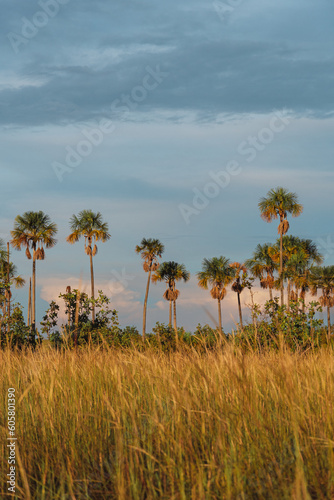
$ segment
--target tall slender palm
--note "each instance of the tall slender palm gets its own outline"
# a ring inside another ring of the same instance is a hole
[[[280,269],[279,273],[281,296],[281,305],[284,305],[283,272],[283,237],[287,232],[289,228],[289,224],[287,218],[288,213],[295,217],[299,216],[302,212],[303,206],[298,203],[298,199],[296,194],[292,193],[281,187],[277,187],[276,189],[273,189],[268,192],[266,197],[261,198],[258,205],[261,212],[261,217],[267,222],[272,222],[272,220],[279,218],[280,222],[278,228],[278,232],[280,236]]]
[[[149,239],[143,238],[140,245],[137,245],[135,249],[136,252],[141,254],[142,259],[144,260],[143,267],[144,271],[148,273],[148,277],[145,297],[143,311],[143,340],[145,340],[146,330],[147,303],[148,299],[150,281],[152,272],[156,271],[159,266],[158,257],[162,258],[161,257],[164,251],[164,246],[158,239],[154,239],[150,238]]]
[[[153,282],[161,281],[165,281],[167,289],[164,294],[164,298],[170,302],[170,306],[169,323],[171,326],[172,305],[173,303],[174,321],[174,328],[177,342],[178,338],[177,328],[176,313],[176,301],[178,297],[180,292],[176,288],[176,282],[182,280],[186,283],[190,278],[190,273],[188,272],[183,264],[180,264],[173,261],[163,262],[158,269],[157,269],[152,277]]]
[[[94,300],[94,281],[93,258],[97,253],[98,249],[95,242],[100,241],[104,242],[110,239],[108,224],[102,220],[102,216],[100,212],[95,213],[91,210],[82,210],[77,216],[73,215],[70,220],[70,228],[72,232],[67,238],[67,242],[73,244],[78,241],[81,237],[85,237],[85,252],[90,258],[91,288],[91,296]],[[95,306],[93,302],[92,311],[92,322],[95,322]]]
[[[273,300],[272,290],[276,287],[274,274],[277,269],[277,265],[272,257],[272,247],[268,242],[262,245],[258,244],[253,254],[252,258],[245,261],[245,265],[251,272],[254,277],[259,279],[261,287],[265,289],[269,289],[269,296],[270,300]]]
[[[30,211],[17,216],[14,223],[14,230],[10,232],[12,237],[11,244],[16,250],[21,250],[22,246],[26,248],[26,256],[30,261],[31,257],[33,261],[32,266],[32,330],[35,331],[36,323],[36,260],[44,260],[45,256],[44,247],[51,248],[56,244],[55,236],[57,232],[57,228],[56,224],[52,222],[49,216],[40,211],[36,212]],[[30,250],[32,250],[32,257]]]
[[[310,283],[311,294],[315,296],[319,288],[322,292],[322,295],[319,300],[320,304],[324,307],[327,307],[327,316],[328,336],[328,340],[330,339],[331,331],[330,308],[334,306],[334,265],[329,266],[315,266],[311,268],[310,275],[309,283]]]
[[[204,289],[208,289],[209,284],[211,287],[210,293],[213,299],[217,299],[218,304],[219,331],[222,336],[222,319],[221,302],[224,298],[226,294],[226,286],[230,284],[235,274],[235,272],[230,265],[229,259],[223,256],[218,257],[214,257],[210,259],[204,259],[202,265],[202,272],[197,273],[198,283],[199,286]]]
[[[247,271],[245,265],[238,262],[233,262],[235,263],[230,264],[231,268],[234,269],[235,274],[234,279],[232,286],[232,290],[237,293],[238,304],[239,316],[239,320],[241,329],[243,329],[242,313],[240,296],[246,285]]]

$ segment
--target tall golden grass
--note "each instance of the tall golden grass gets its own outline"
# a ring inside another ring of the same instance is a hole
[[[18,485],[16,498],[25,499],[195,499],[334,499],[334,370],[333,355],[326,350],[307,354],[275,353],[243,355],[232,348],[220,353],[198,354],[194,352],[166,355],[150,352],[99,350],[90,349],[62,352],[45,349],[21,354],[8,351],[0,353],[1,372],[0,381],[3,406],[1,413],[1,498],[7,498],[6,475],[8,471],[6,443],[7,437],[5,399],[8,387],[15,387],[17,396]]]

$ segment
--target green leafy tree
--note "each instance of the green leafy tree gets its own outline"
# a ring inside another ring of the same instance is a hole
[[[0,331],[0,346],[3,348],[8,348],[6,347],[21,349],[25,347],[30,347],[34,348],[36,345],[36,336],[35,331],[32,331],[25,323],[22,311],[22,307],[19,303],[13,304],[12,312],[9,324],[7,317],[5,321],[10,325],[9,331],[5,336]]]
[[[32,330],[35,331],[36,325],[36,260],[44,260],[45,256],[44,247],[51,248],[56,244],[55,236],[57,232],[57,226],[51,221],[50,217],[41,211],[37,212],[29,211],[17,216],[14,223],[14,230],[10,232],[12,237],[11,244],[14,249],[21,250],[22,246],[26,248],[26,255],[29,260],[32,258]]]
[[[261,213],[261,217],[267,222],[271,222],[275,219],[279,218],[280,222],[278,228],[278,232],[280,236],[280,264],[279,273],[281,297],[281,306],[284,302],[283,266],[283,237],[287,232],[289,228],[289,223],[287,219],[287,215],[290,214],[294,217],[298,216],[302,213],[303,207],[298,201],[297,194],[289,192],[285,189],[281,187],[278,187],[269,191],[266,197],[261,198],[258,205]]]
[[[219,332],[222,336],[222,319],[221,302],[224,298],[226,294],[226,287],[232,282],[235,272],[231,266],[228,258],[221,256],[219,257],[214,257],[210,259],[204,259],[202,265],[202,272],[197,273],[198,283],[199,286],[204,289],[208,289],[209,284],[211,287],[210,293],[212,298],[217,300],[218,304]]]
[[[46,334],[49,339],[51,334],[54,333],[54,330],[57,326],[59,309],[59,305],[54,301],[51,301],[51,302],[48,309],[43,317],[43,319],[40,324],[41,324],[41,333]]]
[[[94,281],[93,258],[97,253],[98,249],[96,243],[98,241],[105,242],[110,239],[111,235],[109,233],[108,224],[102,220],[102,216],[100,212],[95,213],[91,210],[83,210],[77,216],[73,215],[70,220],[70,228],[72,232],[67,238],[67,242],[73,244],[78,241],[83,236],[85,240],[85,252],[90,258],[91,289],[91,296],[94,300]],[[93,303],[92,314],[92,321],[95,322],[95,308]]]
[[[144,260],[143,267],[144,271],[148,273],[148,277],[147,281],[145,297],[143,311],[143,339],[145,342],[146,328],[147,304],[148,300],[149,290],[152,272],[155,272],[159,267],[158,257],[161,257],[164,251],[164,245],[157,239],[150,239],[143,238],[140,245],[137,245],[135,251],[141,254],[142,259]]]

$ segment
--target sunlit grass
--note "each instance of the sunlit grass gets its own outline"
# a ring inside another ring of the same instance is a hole
[[[306,354],[275,353],[242,355],[231,348],[222,353],[175,353],[171,355],[86,349],[78,352],[69,351],[62,353],[49,349],[23,354],[0,352],[1,373],[0,382],[3,406],[1,412],[1,498],[5,498],[7,466],[5,397],[8,387],[15,387],[17,395],[17,426],[18,448],[22,463],[19,468],[17,498],[48,499],[249,499],[334,499],[334,370],[333,355],[325,350]]]

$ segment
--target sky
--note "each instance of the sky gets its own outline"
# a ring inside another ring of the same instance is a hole
[[[89,291],[89,261],[81,241],[73,245],[66,244],[70,217],[84,209],[101,212],[113,237],[101,245],[94,260],[96,289],[102,289],[119,313],[120,325],[141,325],[143,298],[147,279],[140,257],[133,251],[142,238],[158,238],[166,246],[162,260],[182,262],[192,275],[190,282],[179,285],[178,323],[189,330],[199,323],[213,325],[217,314],[215,301],[197,285],[196,273],[200,271],[203,259],[221,255],[239,263],[250,257],[257,244],[277,239],[277,224],[261,220],[257,202],[271,189],[280,185],[297,194],[305,209],[300,217],[290,220],[290,234],[314,240],[325,257],[324,265],[334,264],[334,231],[332,227],[334,91],[333,29],[334,5],[330,0],[238,0],[210,1],[94,0],[1,0],[0,139],[1,196],[0,237],[8,242],[16,215],[32,210],[46,212],[58,226],[57,245],[46,252],[46,260],[37,262],[37,319],[41,319],[50,302],[70,285]],[[168,322],[168,304],[163,298],[164,284],[151,284],[148,315],[148,331],[157,321]],[[223,302],[223,323],[228,330],[237,323],[237,294],[229,292]],[[23,251],[11,253],[20,274],[28,280],[32,268]],[[14,298],[26,308],[28,287],[14,293]],[[268,293],[256,288],[255,300],[261,304]],[[244,308],[250,301],[246,291],[241,295]]]

